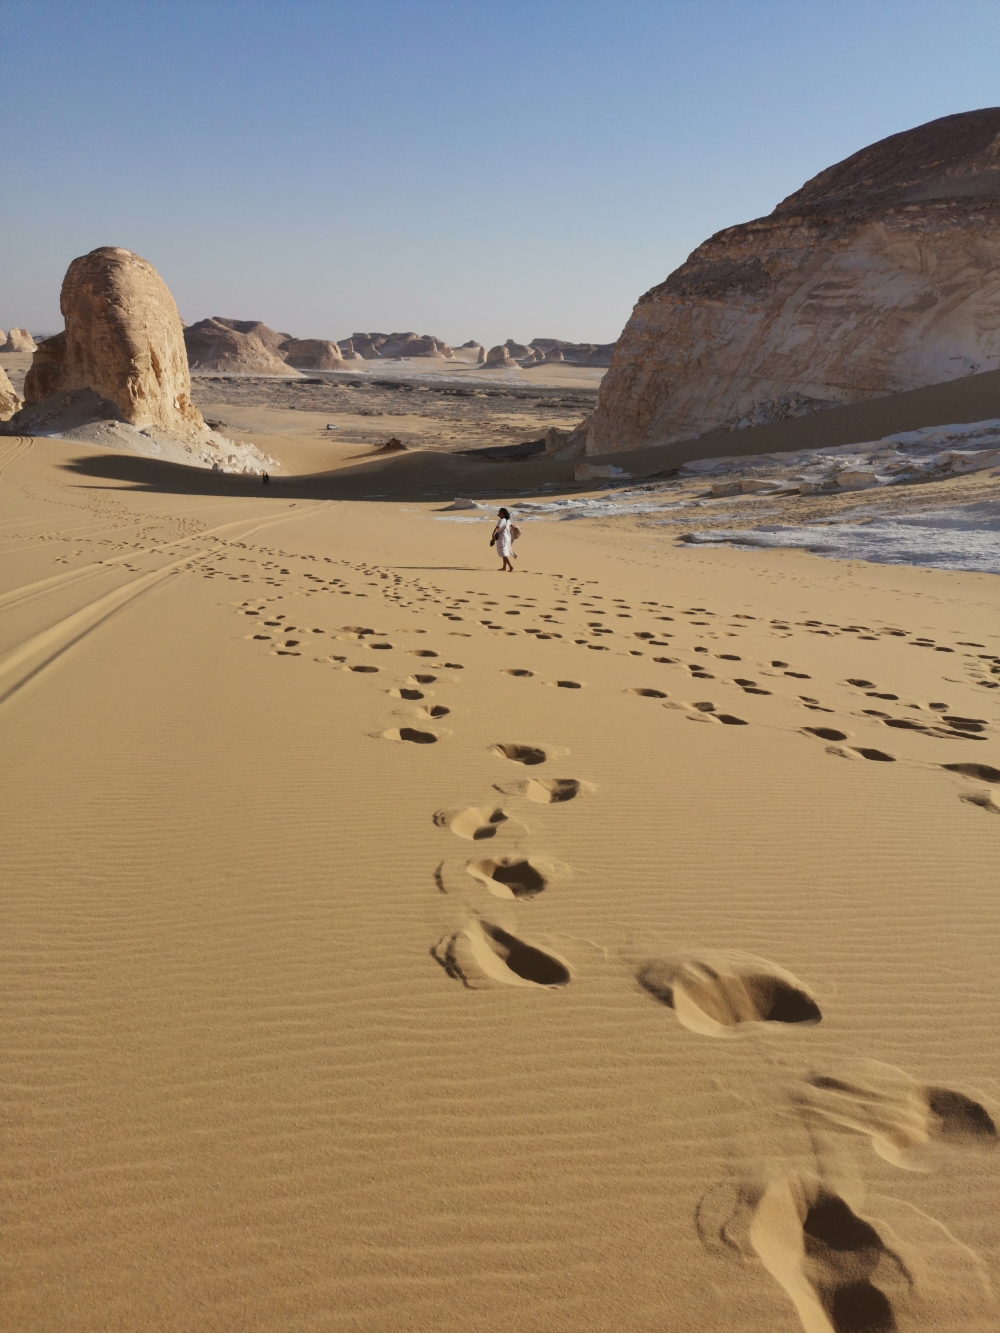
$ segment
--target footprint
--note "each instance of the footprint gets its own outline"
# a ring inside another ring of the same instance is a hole
[[[948,771],[957,773],[961,775],[992,783],[1000,783],[1000,770],[984,764],[964,762],[944,765],[940,766]]]
[[[379,668],[369,665],[349,665],[346,669],[352,672],[368,674],[379,672]]]
[[[873,1060],[853,1060],[828,1073],[809,1075],[795,1099],[807,1122],[869,1137],[875,1153],[893,1165],[912,1170],[925,1169],[935,1145],[995,1150],[1000,1142],[1000,1134],[993,1117],[982,1101],[951,1088],[921,1084],[901,1069]]]
[[[653,688],[635,687],[631,687],[624,692],[639,696],[660,699],[664,699],[669,696],[664,692]]]
[[[804,985],[790,973],[768,961],[739,953],[728,951],[707,953],[697,957],[647,960],[637,972],[637,980],[654,998],[674,1009],[679,1021],[690,1030],[705,1035],[732,1036],[742,1024],[766,1023],[787,1025],[814,1024],[821,1022],[821,1011]]]
[[[750,1242],[768,1272],[781,1284],[792,1302],[806,1333],[890,1333],[898,1328],[893,1302],[885,1289],[895,1295],[897,1304],[907,1296],[913,1281],[900,1256],[885,1243],[873,1225],[855,1213],[845,1199],[815,1178],[803,1176],[785,1179],[772,1184],[759,1200],[750,1229]]]
[[[749,725],[746,721],[730,714],[724,713],[717,713],[713,715],[722,723],[726,725]]]
[[[502,898],[532,898],[545,889],[553,876],[553,867],[548,863],[531,858],[513,856],[495,860],[489,859],[468,863],[467,873],[486,885],[489,891]]]
[[[411,650],[407,650],[408,655],[423,658],[437,657],[438,655],[437,650],[421,649],[415,649]]]
[[[418,715],[434,719],[438,719],[445,716],[449,715],[451,710],[445,706],[438,703],[433,705],[426,705],[416,710]]]
[[[543,749],[533,746],[510,743],[497,743],[492,748],[494,753],[527,766],[540,765],[546,761],[547,755]]]
[[[505,674],[511,676],[521,678],[531,677],[535,674],[530,670],[524,669],[506,668],[508,669],[502,669],[501,674]]]
[[[433,817],[433,822],[439,827],[447,827],[458,836],[470,840],[484,840],[495,837],[498,828],[509,819],[505,812],[499,808],[488,809],[476,807],[471,807],[463,810],[437,811]]]
[[[389,729],[381,733],[384,738],[397,741],[411,742],[417,744],[434,744],[441,738],[434,733],[423,731],[410,727],[402,727],[395,729]]]
[[[425,674],[413,674],[408,680],[408,684],[419,684],[424,685],[436,682],[437,678],[435,675]]]
[[[494,981],[509,985],[553,988],[565,986],[572,979],[569,965],[564,959],[526,942],[493,923],[475,920],[462,930],[444,938],[432,950],[432,955],[449,975],[472,989]]]
[[[521,782],[517,782],[501,789],[510,794],[523,795],[534,802],[542,804],[563,803],[574,799],[583,793],[592,794],[595,789],[591,783],[570,778],[551,778],[547,779],[531,779]]]
[[[802,732],[827,741],[843,741],[848,738],[848,734],[832,728],[822,727],[805,727]]]
[[[583,688],[582,684],[571,680],[560,679],[546,683],[552,687],[568,689],[579,689]]]
[[[878,749],[867,747],[852,747],[855,753],[868,760],[882,762],[895,762],[895,757]]]
[[[993,792],[985,791],[972,792],[961,794],[959,799],[965,802],[976,806],[989,812],[1000,814],[1000,807]]]
[[[388,691],[391,696],[407,700],[419,700],[425,697],[424,693],[420,690],[407,688],[395,688]]]

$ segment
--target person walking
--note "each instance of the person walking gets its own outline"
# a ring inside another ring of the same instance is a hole
[[[500,508],[498,515],[498,520],[491,538],[491,545],[496,545],[497,552],[502,559],[501,572],[515,572],[511,559],[512,551],[512,538],[510,514],[506,508]]]

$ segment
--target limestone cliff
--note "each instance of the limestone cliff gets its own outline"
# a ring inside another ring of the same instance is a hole
[[[115,408],[123,420],[139,428],[152,426],[168,430],[205,430],[201,415],[190,399],[190,380],[181,322],[171,294],[153,266],[133,252],[115,247],[101,247],[71,262],[62,285],[60,303],[66,326],[63,332],[43,341],[35,352],[23,389],[26,407],[65,391],[90,390]]]
[[[692,438],[719,428],[748,426],[947,380],[1000,367],[1000,107],[948,116],[887,138],[820,173],[761,219],[726,229],[703,243],[678,270],[639,299],[617,345],[592,418],[577,431],[590,455]]]

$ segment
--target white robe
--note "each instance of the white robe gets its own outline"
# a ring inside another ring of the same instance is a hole
[[[497,534],[496,547],[498,555],[502,558],[510,558],[512,551],[512,540],[510,530],[510,521],[505,519],[500,519],[497,525]]]

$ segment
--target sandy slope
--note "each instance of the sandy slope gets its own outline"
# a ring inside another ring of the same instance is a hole
[[[6,1084],[2,1326],[29,1330],[725,1330],[994,1329],[1000,1275],[996,940],[1000,706],[995,578],[827,561],[799,553],[676,548],[626,524],[531,524],[515,578],[495,573],[485,527],[436,522],[429,506],[339,502],[286,492],[198,493],[188,477],[149,464],[144,485],[83,467],[96,452],[55,441],[0,441],[0,715],[4,825],[3,1058]],[[535,765],[493,751],[495,744],[540,750]],[[986,765],[977,778],[941,766]]]

